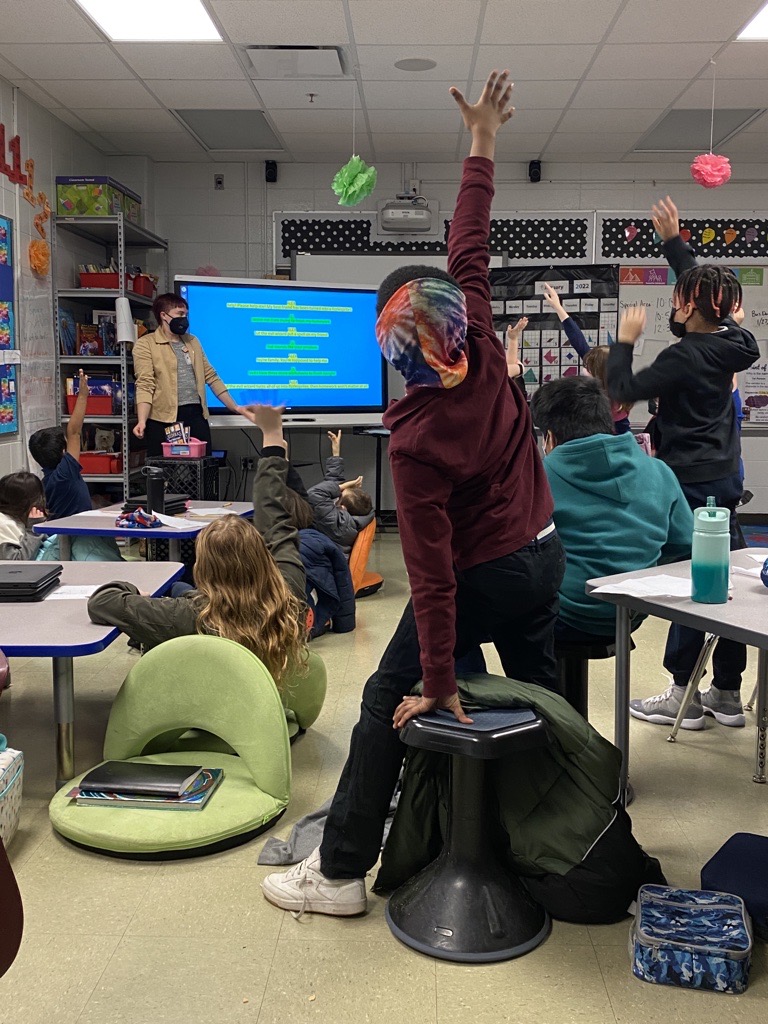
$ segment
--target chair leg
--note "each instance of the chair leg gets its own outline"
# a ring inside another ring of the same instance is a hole
[[[748,701],[743,705],[745,711],[749,711],[753,710],[758,693],[758,685],[756,684]]]
[[[675,742],[685,714],[693,698],[693,694],[698,687],[719,638],[711,633],[707,633],[702,647],[689,679],[681,706],[671,732],[667,738],[669,742]]]
[[[561,693],[572,707],[588,720],[589,663],[586,658],[566,656],[558,660],[558,676]]]

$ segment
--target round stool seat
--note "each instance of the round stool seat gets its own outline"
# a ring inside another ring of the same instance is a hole
[[[485,761],[547,744],[549,739],[546,722],[531,710],[501,710],[472,712],[473,724],[461,725],[450,712],[437,711],[411,719],[401,731],[401,740],[411,746],[451,754],[451,795],[447,838],[440,856],[391,895],[386,911],[386,920],[394,936],[413,949],[441,959],[471,963],[511,959],[531,951],[547,937],[551,923],[545,910],[533,900],[519,879],[497,858],[485,793]]]

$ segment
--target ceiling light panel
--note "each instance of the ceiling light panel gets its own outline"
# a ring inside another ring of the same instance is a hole
[[[738,40],[748,40],[752,41],[757,40],[768,41],[768,4],[766,4],[754,17],[737,37]]]
[[[195,109],[176,109],[176,114],[204,145],[209,150],[231,150],[250,151],[281,150],[282,146],[261,111],[237,109],[227,110]]]
[[[699,153],[707,150],[710,137],[711,112],[704,109],[673,109],[652,129],[640,141],[634,149],[639,152],[686,152]],[[746,109],[717,109],[714,116],[713,145],[715,149],[757,116],[759,111]]]
[[[90,18],[114,41],[170,42],[189,41],[222,41],[219,33],[200,0],[137,0],[123,3],[118,0],[75,0]]]

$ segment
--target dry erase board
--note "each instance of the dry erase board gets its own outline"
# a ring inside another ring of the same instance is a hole
[[[543,301],[543,283],[548,282],[558,292],[564,307],[581,329],[590,345],[610,344],[616,337],[619,265],[602,264],[573,266],[547,265],[527,268],[515,267],[492,269],[490,273],[494,326],[503,343],[507,324],[513,324],[522,316],[528,317],[529,324],[522,337],[520,356],[524,366],[524,379],[529,390],[547,382],[579,373],[581,362],[568,340],[557,316]]]
[[[671,310],[675,276],[671,268],[659,266],[622,266],[619,273],[619,311],[630,305],[644,304],[648,311],[648,323],[643,341],[636,346],[633,364],[635,371],[650,365],[664,348],[674,342],[669,327],[669,315]],[[745,325],[757,338],[761,353],[760,364],[738,376],[745,412],[745,422],[768,422],[768,267],[750,265],[731,267],[742,285]],[[647,421],[646,403],[640,403],[631,417],[633,424]]]

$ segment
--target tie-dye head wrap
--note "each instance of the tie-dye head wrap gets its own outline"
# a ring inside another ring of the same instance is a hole
[[[405,284],[393,294],[383,309],[376,323],[376,336],[383,354],[389,363],[403,375],[407,386],[451,389],[461,383],[467,374],[468,364],[465,350],[467,327],[466,301],[463,292],[451,282],[435,278],[417,278]]]

